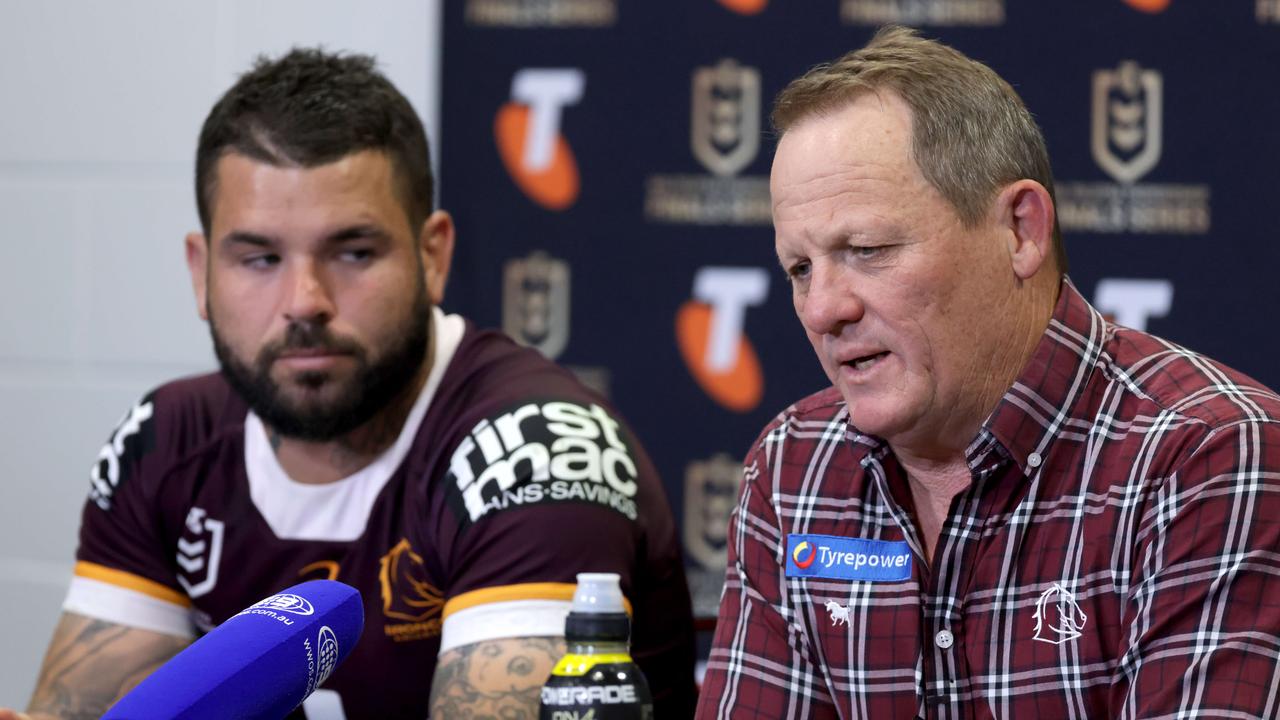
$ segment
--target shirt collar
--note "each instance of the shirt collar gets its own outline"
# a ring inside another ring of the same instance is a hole
[[[1063,432],[1075,425],[1072,413],[1098,363],[1111,327],[1064,276],[1055,309],[1049,325],[1027,364],[1013,384],[1005,393],[967,452],[972,467],[978,455],[986,455],[992,440],[1002,446],[1003,453],[1020,467],[1024,474],[1033,474],[1043,464]]]

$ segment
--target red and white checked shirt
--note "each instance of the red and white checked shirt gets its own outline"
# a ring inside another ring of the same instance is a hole
[[[850,427],[845,403],[833,388],[794,404],[767,427],[748,455],[742,494],[731,525],[727,579],[698,718],[1031,718],[1280,718],[1280,397],[1255,381],[1166,341],[1107,323],[1066,281],[1051,323],[1029,362],[966,451],[973,485],[954,499],[930,566],[924,561],[905,474],[886,443]],[[878,582],[786,577],[786,537],[797,533],[908,542],[913,572],[908,581]]]

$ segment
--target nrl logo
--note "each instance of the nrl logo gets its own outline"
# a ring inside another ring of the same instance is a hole
[[[742,66],[732,59],[723,59],[716,66],[698,68],[693,74],[691,141],[693,154],[711,173],[721,176],[732,176],[744,169],[756,156],[759,145],[760,123],[760,78],[757,69]]]
[[[177,580],[192,600],[210,592],[217,583],[225,529],[224,522],[207,517],[205,509],[192,506],[185,521],[184,534],[178,539],[176,561],[180,568]]]
[[[537,250],[526,258],[508,260],[504,269],[503,312],[503,331],[523,345],[535,348],[549,359],[554,359],[565,349],[569,336],[570,311],[569,300],[570,273],[568,263]]]
[[[1082,635],[1081,631],[1087,623],[1087,616],[1080,608],[1073,594],[1058,583],[1053,583],[1038,599],[1034,616],[1035,624],[1034,640],[1057,645],[1076,639]]]
[[[727,530],[743,475],[742,466],[726,454],[720,453],[705,461],[694,461],[687,466],[684,493],[684,519],[683,530],[685,546],[689,556],[706,569],[722,571],[727,561]]]
[[[1152,169],[1160,158],[1162,147],[1162,76],[1158,71],[1142,69],[1135,61],[1122,61],[1117,69],[1095,71],[1093,79],[1091,146],[1093,157],[1100,167],[1121,183],[1132,184]]]

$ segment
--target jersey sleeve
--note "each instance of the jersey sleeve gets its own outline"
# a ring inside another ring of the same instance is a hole
[[[154,498],[156,486],[174,454],[161,428],[168,419],[158,392],[153,392],[132,406],[109,437],[90,468],[90,493],[83,509],[76,563],[63,610],[114,623],[184,637],[193,636],[189,611],[190,601],[176,581],[170,560],[165,556]]]
[[[618,572],[632,622],[632,654],[646,673],[659,706],[664,698],[686,697],[690,703],[680,716],[689,716],[692,708],[692,613],[672,516],[655,469],[635,438],[613,411],[590,398],[573,397],[515,402],[476,420],[452,451],[442,488],[451,536],[441,544],[447,576],[441,651],[467,644],[502,637],[562,635],[578,572]]]

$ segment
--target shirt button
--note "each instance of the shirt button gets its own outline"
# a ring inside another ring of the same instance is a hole
[[[940,648],[944,650],[950,649],[954,643],[954,636],[949,630],[940,630],[935,636],[935,644]]]
[[[1040,454],[1033,451],[1027,458],[1027,465],[1032,468],[1036,468],[1040,466],[1042,462],[1042,458]]]

